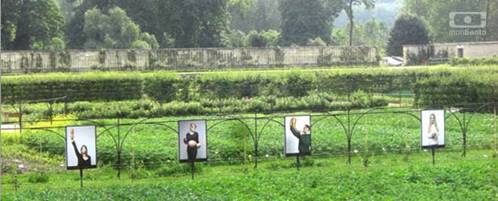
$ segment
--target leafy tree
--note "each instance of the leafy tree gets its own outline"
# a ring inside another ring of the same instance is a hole
[[[434,42],[452,42],[475,41],[492,40],[494,37],[488,38],[493,34],[493,30],[488,28],[494,23],[498,21],[498,17],[493,13],[497,13],[498,9],[498,2],[495,0],[475,0],[471,1],[465,0],[439,1],[421,0],[406,0],[404,6],[404,12],[420,17],[427,25],[431,37]],[[459,12],[469,12],[467,11],[480,12],[487,12],[487,22],[486,26],[488,31],[484,34],[455,34],[450,31],[474,31],[478,30],[482,31],[486,31],[486,29],[466,28],[455,28],[450,26],[450,20],[456,20],[456,24],[464,24],[457,19],[450,19],[450,13]]]
[[[272,29],[275,30],[279,30],[281,22],[281,17],[279,9],[279,0],[242,0],[246,2],[242,5],[232,6],[229,7],[229,12],[231,16],[230,24],[230,28],[247,32],[254,30],[259,31]]]
[[[488,0],[487,0],[487,4],[486,9],[487,13],[486,30],[485,40],[490,41],[498,41],[498,1]]]
[[[355,46],[372,46],[381,48],[385,48],[389,36],[388,33],[388,29],[386,25],[382,22],[375,19],[369,21],[364,23],[355,23],[354,32],[356,33],[356,37],[353,38],[352,44]],[[334,30],[332,36],[334,44],[338,45],[345,46],[349,45],[349,39],[348,35],[349,31],[349,26]]]
[[[223,42],[225,47],[233,48],[238,47],[246,47],[247,45],[247,37],[245,33],[239,30],[231,30],[223,33],[222,37],[224,42]]]
[[[327,44],[320,38],[318,37],[314,39],[309,39],[307,43],[307,46],[327,46]]]
[[[142,30],[155,36],[163,47],[202,47],[217,47],[223,45],[222,35],[227,29],[229,17],[227,5],[238,4],[241,0],[206,0],[202,1],[194,0],[143,0],[139,1],[135,0],[85,0],[80,5],[75,8],[75,16],[68,27],[68,33],[71,42],[71,46],[78,47],[84,46],[79,41],[85,37],[81,34],[84,24],[84,13],[93,8],[97,8],[104,12],[110,8],[116,6],[121,8],[126,11],[131,19],[140,26]]]
[[[281,32],[281,44],[286,45],[294,44],[301,45],[305,45],[309,39],[320,37],[326,42],[330,43],[331,27],[331,22],[338,14],[340,10],[336,8],[342,8],[342,2],[338,0],[330,0],[325,2],[321,0],[281,0],[280,5],[280,10],[282,18]]]
[[[2,0],[1,1],[2,8],[1,15],[1,31],[2,49],[11,49],[13,41],[14,41],[16,37],[17,25],[19,18],[20,14],[19,10],[21,3],[20,1]]]
[[[107,15],[102,13],[99,9],[95,8],[90,10],[85,13],[85,17],[84,34],[86,38],[85,48],[99,49],[102,48],[138,48],[145,49],[158,48],[159,46],[157,41],[154,36],[144,32],[141,32],[140,27],[131,20],[121,8],[116,7],[109,10],[109,14]]]
[[[59,42],[63,40],[64,32],[63,34],[64,21],[63,17],[56,3],[52,0],[39,1],[35,0],[26,0],[20,1],[2,0],[2,47],[5,49],[14,49],[18,50],[31,49],[50,49],[56,46],[59,48],[64,48],[64,45]]]
[[[407,15],[402,15],[395,20],[395,24],[390,33],[390,37],[388,43],[387,49],[387,53],[392,56],[402,56],[402,46],[408,44],[429,44],[429,39],[428,32],[423,21],[415,16]]]
[[[248,43],[251,47],[266,47],[267,44],[263,37],[262,38],[261,34],[254,30],[250,32],[249,33],[247,37]]]
[[[74,13],[72,19],[70,19],[66,28],[66,35],[68,39],[67,44],[70,48],[75,48],[75,49],[84,47],[84,43],[86,42],[86,37],[84,32],[85,22],[85,15],[88,10],[96,8],[102,11],[107,11],[111,8],[115,6],[113,0],[67,0],[77,4],[74,8]]]
[[[353,7],[355,6],[364,5],[367,9],[372,8],[375,6],[375,0],[343,0],[345,4],[344,5],[344,10],[346,13],[348,17],[349,21],[349,46],[351,46],[353,45],[353,41],[354,23],[354,16]]]
[[[275,30],[270,29],[270,30],[260,32],[260,34],[265,41],[267,46],[274,47],[272,46],[277,46],[280,38],[280,32],[279,32]]]

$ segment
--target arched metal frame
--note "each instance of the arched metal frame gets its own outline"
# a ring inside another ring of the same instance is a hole
[[[150,125],[161,126],[167,129],[168,129],[176,134],[178,131],[172,127],[166,124],[168,122],[146,122],[150,120],[151,119],[142,119],[137,121],[133,123],[128,123],[122,124],[120,118],[118,118],[116,124],[110,127],[105,128],[107,127],[104,126],[105,129],[103,133],[98,136],[107,133],[109,137],[110,136],[114,143],[115,148],[117,157],[116,161],[116,165],[118,170],[117,176],[120,180],[121,176],[122,166],[123,166],[122,161],[122,156],[123,148],[127,138],[138,125]],[[121,132],[121,126],[130,126],[125,132],[122,137]],[[110,131],[113,129],[117,129],[117,133],[114,134]]]
[[[347,139],[348,148],[348,164],[351,164],[352,146],[352,141],[357,127],[361,120],[368,115],[385,114],[402,114],[412,117],[420,122],[420,116],[413,114],[420,111],[420,109],[406,111],[402,110],[387,111],[375,112],[378,110],[387,108],[381,107],[379,108],[372,108],[365,111],[354,113],[349,109],[344,113],[328,113],[313,115],[319,117],[316,121],[311,122],[311,128],[315,127],[327,119],[332,119],[340,125]],[[80,120],[80,122],[89,122],[104,130],[98,133],[97,138],[103,135],[108,135],[113,141],[117,156],[118,178],[120,178],[122,166],[121,155],[124,145],[129,136],[138,125],[151,125],[160,126],[177,134],[178,130],[167,124],[177,121],[163,121],[147,122],[151,119],[143,119],[130,123],[121,123],[122,118],[117,118],[115,123],[108,124],[94,120]],[[254,114],[254,117],[240,116],[219,116],[206,119],[206,121],[212,121],[216,122],[207,128],[208,131],[228,121],[236,121],[246,129],[253,142],[254,160],[254,168],[257,168],[259,153],[259,145],[261,138],[269,124],[272,123],[285,127],[284,123],[276,118],[282,118],[282,115],[267,116],[258,118],[258,114]],[[466,117],[465,111],[461,119],[455,112],[451,112],[444,118],[447,119],[453,117],[458,121],[463,137],[463,142],[462,146],[463,152],[462,156],[465,156],[466,152],[467,135],[470,124],[474,114],[491,105],[497,103],[486,103],[473,110],[469,118]],[[56,135],[65,141],[65,135],[51,129],[63,127],[29,127],[24,129],[43,130]],[[130,126],[122,135],[121,126]],[[264,120],[263,126],[258,129],[258,121]],[[254,124],[248,123],[247,120],[254,120]],[[22,103],[18,109],[22,112]],[[346,120],[340,117],[346,115]],[[22,133],[22,124],[20,124],[20,129]],[[114,133],[112,129],[118,129]]]
[[[494,105],[497,103],[486,103],[472,110],[472,113],[471,113],[469,118],[467,120],[467,116],[465,111],[462,112],[462,119],[461,117],[460,119],[456,113],[458,112],[450,112],[450,115],[445,119],[447,119],[451,116],[455,118],[457,121],[459,125],[461,131],[462,137],[462,156],[464,157],[466,156],[467,148],[467,141],[468,133],[471,121],[476,113],[480,112],[485,108],[492,105]]]

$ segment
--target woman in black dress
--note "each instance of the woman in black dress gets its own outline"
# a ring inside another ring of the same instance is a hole
[[[78,167],[81,169],[87,168],[91,167],[91,158],[88,154],[88,149],[86,145],[82,145],[80,149],[80,151],[78,151],[76,144],[74,140],[74,129],[71,129],[70,132],[70,137],[72,145],[74,149],[76,155],[78,159]]]
[[[196,158],[197,154],[197,148],[198,150],[201,146],[200,142],[199,141],[199,135],[197,131],[196,132],[197,126],[197,125],[193,123],[191,124],[190,125],[190,132],[187,133],[185,139],[184,137],[183,141],[187,146],[188,161],[194,162]]]

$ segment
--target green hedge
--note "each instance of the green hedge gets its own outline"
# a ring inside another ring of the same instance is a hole
[[[450,64],[454,66],[469,65],[498,65],[498,57],[494,56],[496,57],[480,58],[454,58],[450,59]]]
[[[487,103],[498,102],[498,78],[497,74],[488,74],[472,73],[470,72],[465,74],[458,74],[445,77],[432,77],[420,80],[414,85],[415,100],[414,102],[419,106],[463,106],[474,103]]]
[[[180,74],[169,72],[155,72],[151,73],[129,72],[58,73],[12,76],[4,77],[2,81],[2,100],[7,103],[26,101],[38,101],[42,99],[67,96],[69,102],[82,101],[100,101],[137,100],[147,97],[161,103],[167,103],[177,101],[183,102],[198,101],[202,99],[226,99],[233,98],[238,99],[250,97],[268,96],[285,97],[301,97],[316,93],[332,93],[340,95],[347,95],[359,90],[369,93],[386,93],[402,90],[410,90],[418,80],[434,77],[439,78],[457,74],[465,74],[469,72],[477,72],[481,74],[498,74],[498,67],[490,67],[460,68],[442,66],[441,67],[405,68],[362,68],[340,69],[304,70],[244,71],[220,72],[212,72],[196,74]]]
[[[387,106],[387,102],[386,97],[376,96],[372,96],[361,91],[353,93],[350,97],[351,101],[347,101],[348,97],[325,93],[312,94],[304,97],[256,97],[249,99],[237,99],[233,98],[223,99],[203,99],[199,101],[182,102],[177,101],[161,104],[155,101],[147,99],[141,100],[134,100],[107,102],[93,102],[85,101],[70,103],[69,102],[65,108],[63,103],[54,104],[52,115],[70,113],[81,119],[96,118],[114,118],[118,117],[125,118],[159,117],[168,116],[195,115],[230,114],[239,113],[263,113],[282,112],[305,111],[323,111],[338,110]],[[45,103],[25,105],[23,111],[25,120],[48,119],[49,112]],[[13,108],[6,106],[3,111],[12,111]]]
[[[2,78],[2,101],[7,103],[18,102],[37,101],[66,96],[68,101],[104,101],[119,100],[140,99],[142,95],[142,78],[131,73],[85,73],[81,74],[59,73],[51,74],[38,74],[19,76],[7,76]]]

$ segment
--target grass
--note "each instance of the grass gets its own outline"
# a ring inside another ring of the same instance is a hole
[[[4,182],[3,200],[431,200],[435,198],[439,200],[495,200],[498,192],[497,160],[491,150],[471,151],[466,158],[462,158],[459,153],[442,151],[437,154],[437,164],[432,167],[430,152],[423,152],[406,156],[395,154],[387,154],[372,157],[372,163],[368,168],[362,167],[361,157],[353,157],[353,165],[347,165],[345,156],[326,158],[308,157],[312,162],[298,171],[293,167],[294,159],[290,158],[263,162],[258,169],[253,169],[247,165],[221,165],[201,164],[202,172],[196,175],[196,180],[191,180],[189,174],[133,180],[129,178],[116,179],[113,170],[107,167],[86,171],[83,190],[79,188],[78,172],[51,173],[49,183],[35,184],[27,183],[28,175],[19,176],[21,185],[17,192]]]
[[[63,161],[60,154],[64,151],[63,141],[49,132],[25,130],[22,137],[14,133],[4,133],[3,152],[7,158],[22,158],[32,162],[38,160],[53,168],[41,168],[21,174],[8,173],[2,180],[5,200],[204,200],[429,200],[435,198],[442,200],[494,200],[498,191],[497,182],[496,133],[493,115],[484,113],[475,113],[469,130],[469,152],[466,158],[461,158],[461,132],[457,122],[452,116],[446,120],[446,148],[436,152],[436,166],[432,168],[430,152],[419,150],[419,121],[409,115],[392,113],[393,109],[382,108],[360,120],[353,138],[353,165],[347,165],[346,138],[340,125],[334,120],[316,113],[312,120],[317,122],[313,128],[313,149],[314,155],[303,160],[301,171],[296,171],[294,158],[285,158],[282,154],[282,127],[275,123],[269,123],[263,132],[260,143],[260,162],[257,169],[253,169],[253,145],[247,130],[234,120],[221,123],[209,131],[209,163],[197,165],[198,174],[194,181],[190,181],[189,166],[176,163],[176,133],[160,126],[148,125],[139,126],[133,129],[124,145],[123,158],[125,162],[121,181],[116,178],[117,171],[113,167],[116,156],[110,134],[104,134],[99,137],[98,145],[100,165],[98,169],[85,171],[85,189],[79,190],[79,172],[65,171],[60,165]],[[162,121],[175,129],[177,119],[214,119],[210,117],[170,117],[149,120],[154,122]],[[69,121],[61,117],[54,125],[88,123]],[[346,120],[345,112],[335,111],[341,119]],[[366,110],[353,111],[353,119]],[[134,119],[122,119],[123,124],[138,121]],[[254,120],[243,120],[252,128]],[[49,126],[45,122],[28,126]],[[116,120],[101,120],[109,125]],[[262,119],[257,122],[261,127],[266,122]],[[404,110],[415,115],[420,114],[416,111]],[[213,125],[217,120],[211,120],[207,125]],[[111,129],[111,133],[115,136],[117,129]],[[131,128],[124,125],[122,132]],[[281,113],[275,120],[281,120]]]

